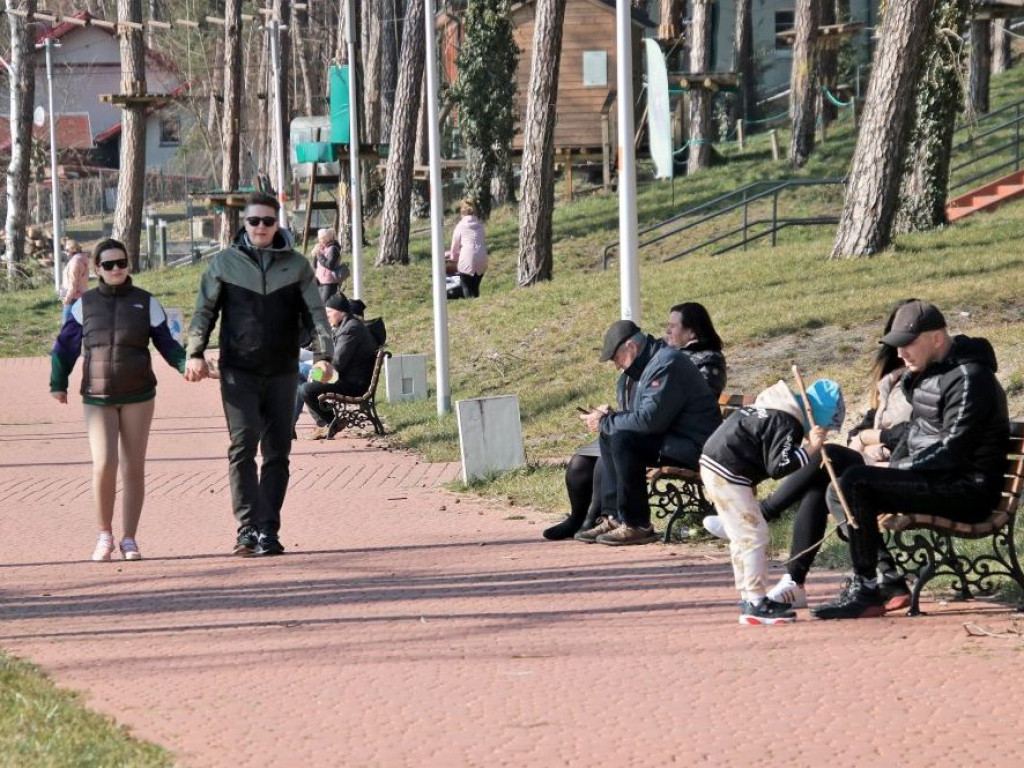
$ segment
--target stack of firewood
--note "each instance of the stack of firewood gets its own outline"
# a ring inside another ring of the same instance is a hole
[[[36,227],[29,227],[26,232],[26,240],[25,249],[27,258],[33,259],[43,266],[52,267],[53,263],[53,241],[49,234],[40,228]]]

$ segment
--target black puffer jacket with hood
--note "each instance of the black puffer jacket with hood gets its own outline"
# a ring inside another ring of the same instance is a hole
[[[997,363],[993,348],[987,339],[954,336],[952,349],[943,360],[933,363],[918,374],[908,371],[900,382],[912,407],[912,415],[906,432],[894,451],[889,465],[894,468],[941,472],[954,477],[972,475],[982,478],[990,492],[1001,488],[1009,433],[1009,424],[1006,394],[996,378]]]

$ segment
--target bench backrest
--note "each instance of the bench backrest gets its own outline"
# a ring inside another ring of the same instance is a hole
[[[363,397],[368,399],[374,395],[377,387],[380,375],[385,359],[391,356],[391,353],[382,347],[378,348],[371,379],[366,392]]]
[[[723,419],[726,418],[735,411],[747,405],[752,405],[755,401],[756,397],[752,395],[740,393],[732,393],[722,392],[719,397],[719,405]]]
[[[1024,488],[1024,422],[1016,421],[1010,421],[1010,437],[1008,442],[1007,461],[1002,498],[995,512],[1015,513],[1020,503],[1022,491]]]

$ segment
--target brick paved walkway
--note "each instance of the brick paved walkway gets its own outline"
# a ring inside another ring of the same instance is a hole
[[[961,624],[970,620],[997,631],[1012,626],[1007,608],[988,604],[925,605],[932,615],[832,624],[807,619],[785,628],[739,628],[726,552],[716,547],[656,546],[620,549],[539,540],[545,515],[452,496],[440,487],[458,473],[453,465],[429,465],[356,439],[297,444],[282,534],[289,556],[264,561],[228,558],[234,531],[225,481],[226,438],[215,384],[187,385],[163,369],[148,467],[150,488],[139,537],[146,559],[137,563],[87,563],[94,534],[89,495],[89,458],[78,399],[61,408],[46,396],[47,361],[0,359],[0,647],[42,665],[58,684],[83,691],[87,703],[173,751],[184,766],[631,766],[694,765],[920,765],[970,763],[1013,766],[1024,756],[1019,725],[1024,706],[1024,640],[968,637]],[[817,574],[811,601],[833,594],[839,576]]]

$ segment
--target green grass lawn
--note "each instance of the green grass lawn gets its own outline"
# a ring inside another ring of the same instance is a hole
[[[109,766],[156,767],[173,765],[170,755],[159,747],[136,740],[127,731],[108,718],[91,712],[82,706],[76,695],[58,689],[35,667],[12,658],[0,650],[0,766],[41,768],[70,766],[105,768]]]

